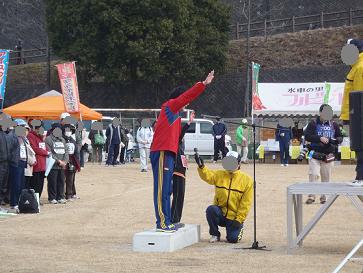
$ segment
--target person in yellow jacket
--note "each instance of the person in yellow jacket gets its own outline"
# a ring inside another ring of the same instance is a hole
[[[343,98],[341,110],[341,114],[340,118],[345,124],[349,124],[349,95],[351,91],[363,91],[363,41],[354,39],[348,40],[348,44],[353,44],[358,48],[359,54],[358,60],[352,65],[351,69],[346,78]],[[350,184],[353,186],[363,186],[363,152],[358,151],[357,154],[356,179]]]
[[[231,243],[236,243],[241,240],[243,232],[243,225],[250,209],[253,199],[253,180],[249,175],[240,171],[241,161],[240,155],[236,151],[231,151],[226,156],[225,160],[234,158],[236,164],[228,170],[211,170],[205,166],[202,160],[196,152],[195,158],[198,165],[198,171],[200,178],[209,184],[215,186],[215,193],[213,205],[209,206],[206,211],[206,216],[209,227],[209,232],[211,236],[210,241],[212,243],[219,241],[221,235],[218,229],[219,226],[226,227],[227,241]]]

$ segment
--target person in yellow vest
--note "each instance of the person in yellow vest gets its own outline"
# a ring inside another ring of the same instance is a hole
[[[200,178],[209,184],[215,186],[215,193],[213,205],[209,206],[206,211],[206,216],[209,227],[209,232],[211,236],[209,242],[214,243],[220,241],[220,237],[221,235],[218,229],[219,226],[226,227],[227,238],[226,238],[229,243],[238,243],[242,238],[244,222],[252,205],[253,195],[253,179],[247,174],[240,171],[241,161],[240,155],[235,150],[227,153],[225,160],[231,159],[235,160],[235,164],[227,170],[211,170],[205,166],[203,160],[200,158],[198,153],[195,154],[195,159],[198,165],[198,171]]]
[[[358,49],[359,53],[359,57],[357,61],[352,65],[351,69],[346,78],[343,98],[341,110],[341,114],[340,118],[345,124],[349,124],[349,95],[351,91],[363,91],[363,41],[354,39],[351,39],[346,43],[355,45]],[[358,151],[357,153],[356,179],[350,184],[353,186],[363,186],[363,152]]]

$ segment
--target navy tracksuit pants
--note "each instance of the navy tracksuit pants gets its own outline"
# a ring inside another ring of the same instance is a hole
[[[27,165],[28,164],[24,161],[19,160],[18,166],[11,166],[10,164],[10,177],[9,175],[10,183],[10,206],[14,207],[18,205],[19,199],[21,192],[25,187],[25,178],[24,171]]]
[[[206,216],[209,226],[209,234],[215,236],[220,237],[221,235],[218,229],[218,226],[225,227],[226,227],[227,239],[228,242],[232,243],[236,243],[240,241],[242,237],[243,231],[243,224],[242,224],[238,227],[233,227],[232,222],[234,222],[228,219],[224,216],[222,211],[221,208],[215,205],[211,205],[207,208],[206,212]]]
[[[289,154],[289,146],[290,140],[280,140],[279,142],[280,154],[280,158],[281,164],[288,164],[289,162],[290,157]]]
[[[119,154],[120,146],[120,144],[110,144],[108,150],[108,155],[106,164],[111,165],[115,165],[117,162],[117,158]]]
[[[154,204],[156,220],[156,228],[165,228],[172,223],[171,214],[171,206],[170,197],[173,191],[172,182],[175,161],[175,157],[174,153],[167,151],[158,151],[150,153],[150,158],[152,166],[154,181]]]

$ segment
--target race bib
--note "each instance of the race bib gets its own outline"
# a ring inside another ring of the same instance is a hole
[[[182,164],[184,168],[188,168],[188,163],[187,159],[185,155],[181,155],[181,158]]]
[[[22,159],[26,159],[26,149],[25,145],[21,145],[20,148],[20,158]]]
[[[46,144],[43,142],[39,142],[39,148],[45,150],[46,150]]]
[[[54,150],[55,153],[58,154],[62,155],[65,154],[65,148],[63,142],[54,142],[53,146]]]
[[[66,147],[69,154],[72,155],[74,154],[75,150],[75,145],[72,143],[66,143]]]

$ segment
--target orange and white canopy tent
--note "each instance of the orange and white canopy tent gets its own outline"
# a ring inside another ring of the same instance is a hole
[[[49,120],[59,120],[61,113],[65,112],[65,109],[62,94],[54,90],[52,90],[37,97],[27,100],[4,109],[2,111],[14,118],[36,119]],[[95,111],[80,103],[81,114],[83,120],[101,120],[103,115]],[[74,113],[76,114],[71,114],[74,118],[79,119],[81,115],[78,113]]]

